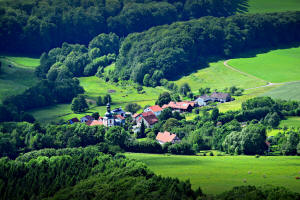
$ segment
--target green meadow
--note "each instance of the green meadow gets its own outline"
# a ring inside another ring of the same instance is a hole
[[[191,86],[192,91],[197,92],[199,88],[209,87],[213,89],[223,90],[232,86],[235,86],[246,89],[247,88],[253,88],[259,86],[266,85],[266,82],[258,80],[250,76],[248,76],[232,70],[224,66],[224,61],[220,61],[215,63],[210,63],[209,67],[201,69],[194,73],[184,77],[174,82],[179,85],[180,85],[186,82]]]
[[[300,47],[296,48],[282,49],[270,51],[266,53],[258,54],[254,57],[233,59],[229,61],[229,65],[234,67],[237,69],[257,77],[267,81],[276,83],[296,81],[300,81]]]
[[[295,82],[297,83],[290,83],[282,85],[271,90],[261,95],[264,96],[269,96],[275,99],[290,100],[300,100],[300,82]]]
[[[0,61],[2,62],[2,66],[0,76],[0,103],[6,97],[11,95],[15,95],[21,93],[28,88],[34,85],[37,81],[37,79],[34,73],[34,68],[39,65],[36,63],[39,63],[39,59],[23,57],[0,57]],[[10,65],[11,67],[8,66]]]
[[[80,85],[85,89],[85,93],[87,100],[91,102],[90,108],[87,112],[79,114],[74,114],[71,110],[70,104],[60,104],[38,109],[32,110],[30,112],[36,119],[43,123],[48,122],[56,122],[61,120],[65,121],[74,117],[78,117],[79,118],[88,114],[90,115],[94,112],[98,112],[102,117],[106,111],[106,106],[96,106],[95,103],[97,97],[106,95],[106,94],[110,94],[112,98],[112,108],[122,107],[124,108],[128,102],[139,104],[142,108],[147,105],[154,105],[157,98],[158,98],[159,94],[166,90],[161,87],[152,88],[148,87],[144,87],[144,94],[139,94],[132,84],[132,86],[128,85],[125,86],[108,83],[101,79],[95,76],[85,77],[78,78],[80,81]],[[113,92],[109,93],[109,90],[113,90]]]
[[[300,128],[300,117],[288,117],[286,120],[282,120],[280,123],[279,127],[284,128],[282,127],[295,128]]]
[[[248,8],[248,12],[253,13],[266,13],[275,12],[294,11],[300,11],[300,1],[298,0],[250,0],[247,2]]]
[[[204,193],[211,194],[218,194],[230,189],[235,186],[248,185],[253,185],[260,186],[270,184],[276,186],[283,186],[289,188],[290,190],[299,192],[300,182],[295,177],[300,176],[300,157],[295,156],[285,157],[281,156],[271,157],[273,156],[256,158],[253,156],[183,156],[169,155],[147,154],[125,153],[126,157],[134,159],[143,162],[154,172],[165,177],[175,177],[181,180],[190,180],[190,181],[194,190],[200,186]]]

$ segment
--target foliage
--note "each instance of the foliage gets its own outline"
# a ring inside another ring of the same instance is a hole
[[[172,100],[171,97],[170,93],[166,92],[165,92],[161,94],[160,94],[156,102],[154,103],[157,105],[161,106],[161,107],[166,104],[167,104]]]
[[[149,74],[148,79],[161,82],[156,78],[173,80],[174,78],[193,71],[200,66],[205,67],[210,57],[230,57],[246,50],[253,49],[271,47],[298,41],[300,38],[295,34],[299,29],[297,22],[300,18],[299,12],[287,12],[285,13],[259,14],[253,14],[237,15],[226,18],[220,18],[206,17],[186,22],[180,22],[169,25],[156,27],[142,33],[134,33],[125,38],[121,46],[120,51],[119,58],[116,63],[116,75],[121,79],[127,80],[130,79],[143,85],[145,74]],[[164,76],[156,76],[161,73]],[[263,31],[260,27],[264,27]]]
[[[142,108],[141,107],[141,106],[136,103],[128,103],[127,105],[126,103],[125,110],[134,114],[135,113]]]
[[[82,95],[78,95],[80,96],[76,97],[72,100],[71,109],[74,113],[80,113],[85,112],[89,108],[86,101],[85,97]]]

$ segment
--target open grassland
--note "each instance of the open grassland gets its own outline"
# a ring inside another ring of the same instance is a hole
[[[95,101],[98,96],[103,96],[109,93],[112,97],[112,109],[119,107],[125,107],[127,103],[132,102],[139,104],[142,108],[147,105],[155,105],[155,100],[159,97],[157,96],[165,90],[161,87],[153,88],[148,87],[144,87],[145,93],[139,94],[136,89],[132,86],[118,86],[107,82],[94,76],[89,77],[85,77],[79,78],[81,86],[83,86],[85,90],[85,94],[88,100],[92,100],[93,104],[91,105],[89,110],[85,113],[78,114],[74,114],[71,110],[70,104],[61,104],[38,109],[29,112],[38,120],[43,123],[46,122],[52,122],[65,121],[74,117],[78,117],[79,118],[88,114],[90,115],[94,112],[99,112],[100,116],[103,116],[106,111],[106,106],[95,106]],[[107,92],[109,90],[115,90],[111,93]]]
[[[219,61],[221,62],[212,63],[206,68],[199,70],[196,72],[187,76],[185,76],[174,82],[179,85],[180,85],[186,82],[190,85],[193,92],[197,92],[199,88],[203,88],[208,87],[214,89],[223,90],[232,86],[235,86],[246,89],[247,88],[251,88],[259,86],[266,85],[266,82],[258,80],[254,78],[240,73],[232,70],[224,66],[224,61]]]
[[[300,170],[300,157],[284,157],[280,156],[272,157],[264,157],[256,158],[253,156],[188,156],[163,155],[145,154],[125,153],[126,157],[135,159],[146,163],[149,168],[157,174],[167,177],[175,177],[181,180],[185,180],[189,179],[194,190],[200,186],[204,193],[211,194],[218,194],[230,189],[235,186],[248,185],[254,185],[258,186],[270,184],[277,186],[283,186],[295,192],[299,192],[300,184],[299,180],[294,179],[299,176]]]
[[[261,95],[275,88],[280,87],[277,85],[273,85],[273,86],[257,88],[244,91],[244,94],[241,96],[235,97],[234,96],[235,100],[230,102],[220,104],[217,106],[221,112],[225,112],[231,110],[235,111],[241,109],[241,107],[242,103],[250,99]]]
[[[15,64],[19,66],[28,67],[30,67],[34,68],[40,65],[40,60],[39,58],[25,57],[8,56],[5,56],[5,59],[9,61],[13,64]]]
[[[267,53],[258,54],[254,57],[233,59],[228,62],[229,65],[234,67],[237,69],[267,81],[277,83],[283,82],[298,81],[300,80],[300,47],[294,48],[274,50]]]
[[[266,13],[275,12],[294,11],[300,11],[300,1],[298,0],[249,0],[248,3],[248,12],[253,13]]]
[[[285,120],[283,120],[281,121],[279,126],[282,128],[284,127],[291,128],[300,128],[300,117],[289,117]]]
[[[300,101],[300,82],[296,82],[298,83],[289,83],[278,87],[267,92],[261,95],[263,96],[267,96],[271,97],[275,99],[290,100],[295,100]]]
[[[18,62],[14,60],[15,61],[11,61],[10,56],[9,58],[5,57],[1,57],[0,60],[2,62],[2,66],[0,76],[0,104],[4,98],[11,95],[14,95],[22,93],[23,91],[37,83],[37,79],[34,74],[34,67],[32,62],[30,66],[26,66],[18,63],[22,63],[25,64],[27,61],[22,62],[22,58],[17,58]],[[23,59],[26,60],[30,60],[39,61],[38,59],[26,58]],[[11,67],[8,66],[10,65]]]

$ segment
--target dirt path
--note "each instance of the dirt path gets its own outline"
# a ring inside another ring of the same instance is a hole
[[[245,75],[249,77],[254,78],[258,80],[266,82],[267,84],[265,85],[252,88],[248,88],[244,90],[248,90],[260,88],[273,86],[278,85],[282,85],[292,83],[296,83],[300,82],[300,79],[299,81],[283,82],[279,83],[275,83],[269,82],[265,80],[252,75],[245,72],[239,70],[229,65],[228,63],[231,59],[224,61],[224,66],[228,68],[241,74]]]

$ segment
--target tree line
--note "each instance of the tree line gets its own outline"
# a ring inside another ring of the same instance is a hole
[[[0,2],[0,41],[1,39],[0,49],[3,51],[17,53],[34,53],[39,54],[52,48],[59,46],[64,42],[86,44],[94,37],[101,33],[115,32],[120,36],[125,36],[130,33],[134,32],[143,31],[151,27],[165,24],[169,24],[175,21],[187,20],[209,15],[218,17],[231,15],[235,14],[237,10],[247,10],[243,3],[246,0],[238,0],[234,1],[226,0],[200,0],[196,1],[188,0],[158,0],[154,1],[144,0],[85,0],[81,1],[73,0],[68,1],[60,0],[43,0],[39,1],[29,0],[25,1],[19,0],[13,1],[5,0]]]
[[[299,42],[300,38],[298,31],[300,27],[300,12],[286,12],[284,13],[256,14],[242,14],[231,16],[226,18],[204,17],[196,20],[192,20],[185,22],[177,22],[170,25],[159,26],[150,29],[142,33],[135,33],[128,35],[122,43],[116,65],[116,71],[115,76],[122,80],[126,80],[130,79],[141,84],[154,87],[161,84],[164,79],[173,80],[185,74],[207,66],[207,63],[214,59],[222,59],[234,56],[239,53],[248,51],[252,49],[267,48],[275,48],[284,45]]]

